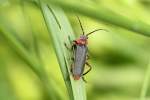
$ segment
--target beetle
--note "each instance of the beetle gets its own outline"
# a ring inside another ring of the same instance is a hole
[[[74,40],[72,44],[73,56],[73,62],[71,66],[71,72],[73,76],[74,80],[79,80],[81,78],[86,82],[83,76],[86,75],[90,70],[91,72],[92,67],[91,66],[87,61],[89,59],[88,52],[88,46],[87,48],[88,40],[88,36],[93,33],[100,30],[105,30],[103,29],[97,29],[89,33],[85,34],[83,27],[80,20],[78,16],[77,16],[82,32],[82,34],[78,39]],[[86,65],[90,68],[84,73],[85,65]]]

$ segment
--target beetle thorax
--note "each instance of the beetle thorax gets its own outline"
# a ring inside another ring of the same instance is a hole
[[[79,39],[75,40],[75,43],[79,45],[86,45],[87,43],[87,38],[88,40],[87,36],[83,35],[81,35]]]

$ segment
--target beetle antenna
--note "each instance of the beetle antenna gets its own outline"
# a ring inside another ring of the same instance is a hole
[[[82,24],[79,17],[77,16],[79,23],[83,33],[83,36],[85,34]]]
[[[97,31],[103,30],[107,32],[109,31],[105,29],[97,29],[85,35],[88,36],[93,33]]]

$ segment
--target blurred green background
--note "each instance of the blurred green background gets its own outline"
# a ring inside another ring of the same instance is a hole
[[[100,31],[90,36],[88,44],[90,58],[89,63],[93,66],[92,71],[85,76],[86,80],[88,81],[86,85],[87,92],[87,96],[88,100],[137,100],[140,98],[141,90],[148,65],[149,61],[150,40],[149,38],[110,24],[102,22],[100,23],[93,19],[84,16],[78,15],[83,25],[84,29],[86,33],[98,28],[107,29],[109,32]],[[36,42],[37,42],[42,62],[45,66],[44,68],[50,79],[53,83],[57,89],[62,98],[68,99],[68,95],[56,57],[53,47],[51,42],[52,42],[45,25],[43,17],[40,10],[35,3],[27,0],[23,4],[16,0],[0,0],[0,15],[5,19],[0,19],[0,21],[3,21],[9,25],[18,34],[13,34],[17,39],[28,51],[34,55],[33,36],[31,33],[32,32],[36,33]],[[48,100],[46,97],[45,90],[43,89],[43,85],[40,81],[38,77],[24,61],[20,57],[7,40],[1,33],[3,32],[0,29],[0,100]],[[149,14],[150,6],[150,0],[91,0],[96,3],[100,6],[104,6],[113,11],[136,21],[140,20],[150,25],[150,12]],[[75,33],[78,38],[81,33],[81,30],[77,19],[76,14],[72,13],[66,12],[68,18]],[[149,87],[147,93],[147,98],[149,98],[150,92]]]

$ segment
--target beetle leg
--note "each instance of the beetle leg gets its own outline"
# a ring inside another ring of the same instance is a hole
[[[71,51],[74,50],[75,45],[73,41],[73,43],[70,48],[65,42],[64,44],[67,49]]]
[[[82,76],[82,80],[86,83],[87,83],[86,79]]]
[[[74,61],[74,57],[72,57],[71,60]]]
[[[92,68],[90,64],[87,62],[86,61],[86,65],[90,68],[82,75],[86,75],[89,71],[90,72]]]
[[[90,58],[88,54],[87,53],[86,60],[89,60]]]
[[[69,42],[72,43],[71,37],[69,36],[68,35]]]
[[[72,51],[75,45],[75,40],[72,41],[70,36],[68,36],[70,44],[72,44],[71,49]]]
[[[73,62],[71,65],[71,70],[70,70],[72,74],[73,70]]]
[[[64,42],[65,47],[69,50],[71,51],[71,48],[65,43]]]
[[[71,64],[70,73],[71,71],[70,75],[74,75],[73,74],[74,63]]]

